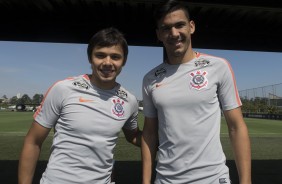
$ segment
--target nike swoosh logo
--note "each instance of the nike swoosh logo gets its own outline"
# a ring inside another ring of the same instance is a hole
[[[79,100],[79,102],[93,102],[95,100],[87,99],[86,99],[82,97],[80,97]]]

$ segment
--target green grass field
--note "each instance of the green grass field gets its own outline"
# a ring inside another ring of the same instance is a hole
[[[276,120],[252,119],[250,118],[245,120],[249,129],[252,146],[252,159],[257,160],[261,160],[282,159],[282,148],[281,144],[282,140],[282,121]],[[10,112],[0,111],[0,160],[18,160],[24,137],[26,134],[32,122],[32,112]],[[123,134],[121,132],[115,152],[115,159],[119,161],[139,161],[141,156],[140,149],[133,146],[125,141]],[[222,122],[221,137],[223,148],[228,160],[233,160],[232,152],[228,136],[225,120],[223,118]],[[51,132],[44,144],[41,155],[40,160],[47,160],[49,155],[49,150],[52,140],[52,134]],[[139,125],[142,130],[143,124],[143,116],[140,112],[139,121]]]

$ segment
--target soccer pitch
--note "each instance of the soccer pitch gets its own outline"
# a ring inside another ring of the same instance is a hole
[[[248,127],[251,140],[252,154],[252,160],[282,160],[282,149],[281,145],[282,139],[282,120],[272,120],[258,119],[246,118],[245,120]],[[33,117],[33,112],[10,112],[0,111],[0,160],[18,160],[24,138],[31,124]],[[119,161],[141,161],[141,154],[140,149],[126,142],[124,135],[120,132],[118,143],[115,149],[115,159]],[[234,160],[228,135],[226,122],[223,117],[221,128],[221,139],[224,151],[228,160]],[[43,144],[40,160],[48,160],[50,147],[52,140],[52,132]],[[141,111],[138,121],[141,130],[143,126],[143,115]]]

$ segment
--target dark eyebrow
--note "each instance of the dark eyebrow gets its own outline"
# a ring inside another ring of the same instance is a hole
[[[182,20],[177,22],[176,22],[173,24],[163,24],[159,26],[159,29],[168,28],[175,27],[173,26],[185,24],[186,26],[187,22],[187,21]]]

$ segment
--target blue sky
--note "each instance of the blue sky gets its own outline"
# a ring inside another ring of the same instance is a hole
[[[32,98],[35,93],[44,94],[49,87],[56,81],[69,77],[87,73],[91,73],[90,64],[88,63],[86,51],[87,45],[83,44],[44,43],[28,42],[18,42],[0,41],[0,97],[5,95],[9,98],[15,96],[19,93],[22,95],[27,94]],[[242,90],[282,83],[282,53],[272,52],[260,52],[238,51],[219,50],[199,49],[195,48],[193,50],[225,58],[230,62],[235,74],[238,90]],[[142,99],[141,88],[143,76],[152,68],[162,62],[162,47],[145,47],[129,46],[129,56],[126,65],[117,80],[119,82],[139,99]]]

